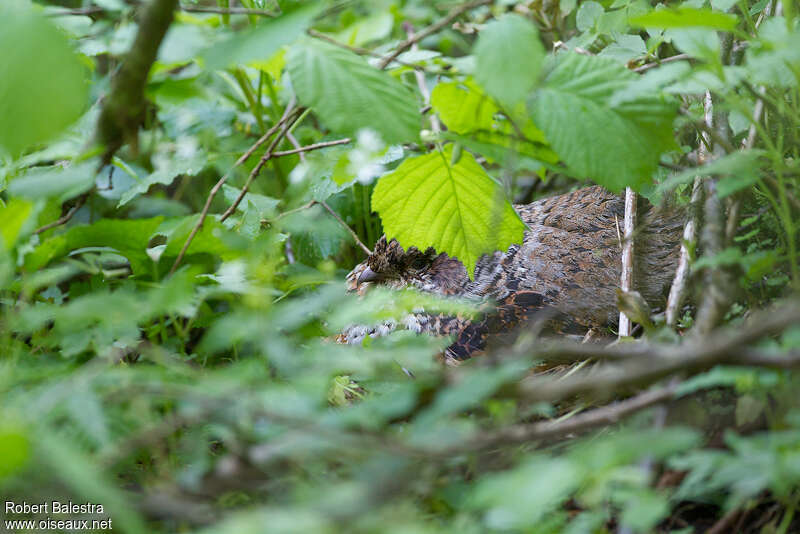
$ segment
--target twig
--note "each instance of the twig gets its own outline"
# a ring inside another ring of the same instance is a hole
[[[677,54],[677,55],[658,60],[654,62],[642,65],[632,69],[632,71],[638,73],[646,71],[659,66],[663,64],[677,61],[686,60],[690,58],[689,54]]]
[[[337,140],[322,142],[304,146],[293,149],[282,151],[273,152],[272,157],[278,157],[307,152],[329,147],[339,145],[346,144],[351,142],[351,138],[346,138]]]
[[[724,267],[704,269],[704,290],[697,314],[694,334],[700,336],[706,335],[722,320],[730,304],[734,290],[734,282],[728,269]],[[703,227],[700,238],[704,256],[712,257],[720,253],[724,248],[725,230],[725,217],[721,201],[716,191],[717,177],[710,177],[703,181],[704,190]],[[705,128],[714,143],[712,158],[720,158],[725,150],[732,146],[725,135],[727,124],[727,117],[721,112],[713,108],[713,102],[707,92],[706,103],[706,116],[710,112],[713,116],[712,124],[708,124],[708,115],[704,123]]]
[[[150,69],[156,59],[159,47],[171,24],[179,0],[151,0],[144,10],[134,41],[126,55],[118,72],[112,79],[110,92],[106,98],[97,124],[96,135],[97,141],[103,145],[102,164],[110,162],[114,153],[126,142],[136,147],[139,127],[143,122],[145,114],[145,106],[144,91]]]
[[[195,6],[182,4],[177,7],[182,11],[196,13],[229,14],[234,14],[251,15],[269,17],[277,17],[279,13],[259,9],[255,9],[236,7],[225,8],[210,6]],[[110,10],[100,6],[92,6],[81,8],[66,8],[46,12],[45,15],[49,17],[70,16],[85,16],[107,12]],[[134,5],[140,5],[137,1]]]
[[[203,6],[181,5],[180,8],[183,11],[197,13],[228,14],[234,14],[251,15],[267,17],[276,17],[281,13],[257,9],[238,7],[233,7],[225,8],[210,6]]]
[[[467,440],[438,454],[453,454],[483,450],[499,446],[519,444],[544,439],[551,439],[584,432],[597,427],[616,423],[631,414],[674,398],[677,390],[677,384],[646,391],[628,399],[588,411],[560,421],[547,421],[528,424],[515,425],[493,432],[484,433],[475,438]]]
[[[632,189],[628,187],[625,192],[625,214],[623,226],[624,230],[624,238],[621,259],[622,263],[621,282],[621,289],[624,293],[633,290],[633,278],[634,238],[635,222],[637,210],[636,201],[637,203],[636,194]],[[618,333],[619,337],[627,337],[631,335],[631,321],[625,313],[620,310],[619,321],[619,328]]]
[[[469,10],[485,5],[493,4],[493,0],[477,0],[459,6],[455,8],[443,18],[435,23],[427,27],[400,43],[393,53],[387,56],[379,63],[378,68],[383,70],[402,53],[416,43],[437,32],[449,24],[462,14]]]
[[[415,70],[415,76],[419,90],[423,98],[424,107],[430,106],[430,100],[431,94],[427,86],[425,78],[425,73],[419,70]],[[435,113],[431,113],[429,117],[433,133],[438,134],[441,130],[441,126],[438,118]],[[414,35],[413,28],[410,23],[406,23],[405,26],[408,37],[410,40]],[[418,45],[415,41],[411,47],[412,51],[418,50]]]
[[[317,203],[321,205],[349,232],[351,236],[357,244],[368,256],[372,255],[372,251],[360,240],[358,236],[332,208],[324,201],[317,201]]]
[[[679,345],[650,345],[646,347],[648,358],[629,358],[623,364],[602,366],[590,372],[581,372],[556,382],[550,377],[530,377],[518,385],[520,395],[532,402],[542,401],[553,402],[579,394],[617,394],[629,388],[649,385],[675,373],[697,374],[719,364],[754,365],[779,368],[800,366],[800,350],[788,355],[772,356],[752,350],[749,345],[767,336],[781,332],[800,321],[800,302],[791,300],[789,304],[754,314],[746,324],[719,329],[704,337],[696,336]]]
[[[668,297],[665,313],[665,319],[667,326],[674,327],[677,323],[678,315],[685,297],[685,292],[690,270],[690,249],[693,249],[696,241],[697,216],[703,192],[702,179],[698,176],[694,181],[690,204],[689,217],[685,223],[678,264]]]
[[[294,98],[287,107],[282,118],[272,127],[234,163],[233,167],[221,177],[211,190],[208,196],[199,218],[189,235],[171,268],[169,274],[173,274],[179,265],[186,253],[192,241],[202,226],[206,218],[212,202],[218,191],[227,180],[234,169],[240,165],[250,157],[254,151],[275,133],[278,129],[283,127],[284,123],[295,115],[300,110],[293,108],[294,102]]]
[[[33,231],[34,234],[38,234],[61,225],[67,223],[84,204],[88,198],[89,193],[85,193],[79,197],[73,206],[67,212],[67,213],[55,221],[42,226]]]
[[[252,182],[258,175],[264,166],[273,156],[273,151],[284,138],[296,117],[293,117],[292,119],[283,123],[281,129],[272,141],[259,161],[250,172],[246,181],[237,197],[231,205],[223,213],[220,218],[220,222],[225,221],[229,216],[233,214],[247,193]]]

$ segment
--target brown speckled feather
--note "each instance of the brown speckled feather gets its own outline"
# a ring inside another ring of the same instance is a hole
[[[496,302],[496,311],[468,324],[429,320],[416,331],[458,335],[447,356],[456,359],[464,359],[484,348],[488,336],[509,330],[526,321],[538,310],[552,309],[571,325],[581,325],[586,329],[614,325],[617,321],[616,293],[621,275],[621,245],[619,232],[624,216],[624,200],[596,186],[514,207],[528,226],[521,245],[513,245],[506,251],[483,256],[477,263],[473,280],[469,279],[465,268],[458,260],[429,249],[423,253],[414,248],[404,251],[395,241],[379,240],[372,255],[348,275],[348,287],[362,292],[369,283],[379,283],[393,287],[413,286],[423,291]],[[661,307],[677,263],[683,220],[682,211],[671,207],[641,207],[635,246],[635,287],[653,308]],[[359,284],[358,279],[367,268],[375,275],[372,282]],[[441,323],[458,328],[458,332],[441,329]]]

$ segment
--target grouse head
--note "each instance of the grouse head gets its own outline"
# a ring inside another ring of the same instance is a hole
[[[423,252],[412,246],[405,251],[395,239],[387,240],[386,236],[382,236],[375,245],[373,252],[366,260],[355,267],[347,276],[348,290],[363,294],[370,285],[382,285],[396,289],[414,287],[423,291],[445,295],[456,295],[461,294],[465,285],[469,281],[465,268],[458,260],[443,253],[439,254],[431,246]]]

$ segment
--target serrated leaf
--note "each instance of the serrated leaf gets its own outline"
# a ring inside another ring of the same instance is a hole
[[[728,31],[733,30],[739,21],[735,15],[716,12],[708,9],[697,9],[686,7],[681,7],[675,10],[669,9],[658,9],[644,15],[630,18],[629,25],[647,28],[687,28],[694,27],[707,28]]]
[[[467,80],[463,82],[441,82],[436,85],[431,94],[431,105],[450,131],[462,134],[481,129],[490,129],[494,122],[494,115],[499,112],[499,109],[490,98],[477,88],[473,82]]]
[[[387,237],[396,238],[403,248],[415,246],[423,250],[430,247],[459,259],[465,265],[470,276],[474,273],[475,264],[481,255],[508,248],[512,243],[520,243],[523,236],[524,224],[506,199],[501,186],[487,174],[470,153],[464,153],[456,165],[451,165],[452,144],[441,151],[406,159],[395,171],[379,179],[372,196],[372,208],[380,214]]]
[[[32,169],[23,175],[13,180],[9,185],[8,190],[13,195],[29,198],[45,198],[52,197],[62,202],[88,191],[95,183],[95,167],[93,163],[87,162],[66,167],[56,166]]]
[[[254,60],[266,60],[278,51],[280,47],[293,41],[310,25],[312,19],[320,9],[321,5],[315,2],[308,6],[298,9],[274,19],[264,20],[258,27],[234,35],[224,41],[215,44],[207,49],[202,55],[207,68],[213,70],[221,69],[233,64],[244,64]]]
[[[205,166],[207,162],[207,154],[195,151],[190,157],[186,158],[176,153],[158,163],[155,170],[123,193],[116,207],[121,207],[140,195],[146,193],[151,186],[158,184],[168,185],[172,183],[177,176],[184,175],[194,176],[198,174]]]
[[[380,134],[386,143],[391,144],[406,142],[417,139],[420,127],[420,115],[415,97],[405,86],[385,72],[372,67],[362,58],[354,53],[317,40],[306,39],[292,47],[288,53],[287,66],[295,90],[301,103],[311,107],[333,130],[345,134],[354,134],[362,128],[371,128]]]
[[[476,61],[476,79],[486,90],[490,94],[506,106],[511,106],[524,100],[532,88],[536,85],[545,55],[544,49],[535,26],[529,21],[521,16],[512,14],[504,16],[490,23],[481,31],[474,50]]]
[[[0,47],[3,51],[3,59],[0,64],[0,151],[4,149],[14,156],[33,144],[47,141],[78,119],[85,107],[88,91],[86,80],[86,71],[64,35],[52,23],[29,8],[26,2],[2,2],[0,9]]]
[[[614,94],[637,77],[613,59],[566,53],[563,59],[549,75],[530,103],[535,124],[543,131],[550,144],[575,175],[593,180],[611,190],[618,191],[627,186],[638,189],[650,182],[662,152],[674,146],[671,127],[677,108],[675,104],[656,93],[611,107],[609,103]]]

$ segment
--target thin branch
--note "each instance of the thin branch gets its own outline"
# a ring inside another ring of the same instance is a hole
[[[664,64],[677,61],[686,60],[690,58],[689,54],[677,54],[677,55],[658,60],[654,62],[642,65],[638,67],[632,69],[632,71],[638,73],[646,71]]]
[[[696,239],[697,217],[703,192],[702,179],[698,176],[694,181],[690,204],[689,217],[684,227],[683,238],[681,244],[678,264],[668,297],[665,313],[666,326],[674,327],[677,323],[678,315],[685,297],[686,288],[690,271],[690,249],[694,249]]]
[[[397,48],[391,54],[387,56],[379,63],[378,68],[383,70],[402,53],[416,43],[437,32],[449,24],[454,20],[467,11],[485,5],[493,4],[493,0],[477,0],[459,6],[455,8],[442,19],[420,31],[399,44]]]
[[[145,118],[145,106],[144,91],[150,69],[156,59],[159,47],[171,24],[179,0],[151,0],[144,9],[134,41],[126,55],[118,72],[112,79],[110,92],[106,98],[97,124],[96,135],[97,140],[103,147],[102,160],[104,164],[109,162],[116,151],[126,142],[135,147],[138,139],[138,131]]]
[[[220,218],[220,222],[225,221],[229,216],[233,214],[249,190],[250,185],[260,172],[264,166],[273,156],[273,151],[284,138],[293,123],[298,118],[296,117],[291,120],[284,123],[281,129],[266,150],[264,154],[256,165],[252,170],[249,175],[239,194],[232,204],[227,208]]]
[[[588,411],[563,420],[514,425],[497,431],[484,433],[475,438],[469,439],[445,451],[436,451],[440,454],[446,455],[476,451],[546,439],[552,439],[584,432],[600,426],[618,423],[622,419],[636,412],[672,399],[676,396],[677,384],[646,391],[628,399]]]
[[[286,121],[295,116],[299,109],[293,109],[294,98],[287,107],[282,118],[272,127],[234,163],[233,167],[221,177],[211,190],[204,205],[197,222],[190,233],[170,270],[169,275],[173,274],[180,264],[188,249],[192,241],[202,226],[206,218],[212,202],[218,191],[227,180],[234,169],[240,165],[250,157],[254,151],[275,133],[278,129],[283,127]]]
[[[289,150],[273,152],[272,156],[273,158],[307,152],[338,145],[346,144],[351,142],[351,138],[346,138],[337,140],[322,142],[304,146]]]
[[[323,206],[329,213],[332,216],[349,232],[351,236],[357,244],[368,256],[372,255],[372,251],[360,240],[358,236],[336,212],[324,201],[317,201],[317,203]]]
[[[629,186],[625,192],[625,213],[623,226],[624,230],[624,238],[621,259],[622,264],[621,279],[621,291],[628,292],[632,290],[634,282],[633,278],[634,240],[635,221],[637,212],[636,205],[637,201],[636,194]],[[627,337],[631,335],[632,324],[630,319],[624,312],[620,311],[619,318],[619,326],[618,333],[619,337]]]
[[[678,345],[650,345],[646,347],[647,358],[628,358],[623,364],[601,366],[591,372],[579,372],[559,381],[553,381],[551,377],[529,377],[516,386],[527,400],[532,402],[541,401],[553,402],[580,394],[594,394],[601,395],[618,394],[630,388],[646,386],[676,373],[697,374],[719,364],[778,366],[797,367],[800,363],[800,352],[795,352],[790,355],[773,357],[754,351],[748,346],[767,336],[781,332],[800,321],[800,301],[791,301],[785,305],[756,313],[743,325],[725,327],[703,337],[696,336]]]
[[[182,11],[196,13],[227,14],[234,14],[251,15],[269,17],[276,17],[280,13],[258,9],[254,9],[238,7],[224,8],[212,6],[199,6],[182,4],[177,7]],[[49,17],[72,16],[85,16],[107,12],[110,10],[100,6],[92,6],[81,8],[67,8],[48,11],[44,14]],[[139,5],[138,1],[133,5]]]
[[[181,5],[180,8],[182,11],[196,13],[229,14],[234,14],[251,15],[267,17],[275,17],[281,14],[278,12],[239,7],[233,7],[225,8],[210,6],[203,6]]]
[[[90,193],[85,193],[79,197],[73,206],[67,212],[67,213],[55,221],[42,226],[33,231],[34,234],[38,234],[64,224],[66,224],[85,203]]]
[[[415,76],[418,87],[423,98],[424,107],[429,107],[431,94],[427,86],[425,78],[425,73],[419,70],[415,70]],[[441,125],[438,116],[432,112],[429,118],[431,125],[432,132],[437,135],[441,130]],[[414,35],[413,28],[410,23],[406,23],[405,26],[408,38],[411,39]],[[415,42],[411,47],[412,52],[418,50],[418,44]]]

